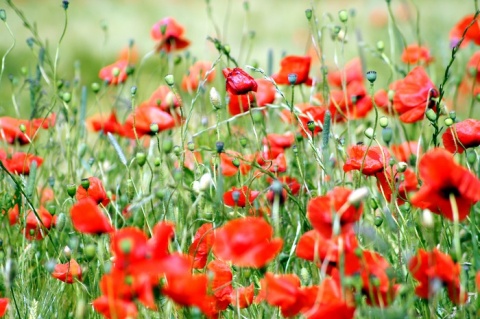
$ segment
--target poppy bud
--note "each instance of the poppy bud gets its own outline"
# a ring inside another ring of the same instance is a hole
[[[150,129],[151,133],[155,134],[158,133],[159,129],[159,125],[157,123],[153,123],[151,124],[150,125]]]
[[[471,165],[472,165],[476,162],[477,156],[475,152],[476,151],[470,150],[469,151],[468,150],[466,154],[467,156],[467,162]]]
[[[91,88],[92,90],[95,94],[99,92],[100,90],[100,84],[96,82],[95,82],[91,84]]]
[[[76,185],[74,184],[68,184],[67,187],[67,194],[71,197],[73,197],[76,193]]]
[[[370,127],[368,127],[365,131],[364,133],[366,137],[370,139],[374,139],[375,138],[374,129]]]
[[[232,161],[232,164],[236,167],[238,168],[240,166],[240,162],[238,158],[234,158]]]
[[[90,244],[85,247],[84,252],[86,259],[91,260],[95,257],[96,253],[96,249],[95,245],[91,244]]]
[[[422,220],[421,222],[423,226],[427,228],[432,228],[434,224],[434,222],[432,212],[428,209],[424,209],[422,212]]]
[[[81,186],[86,190],[88,190],[89,186],[90,186],[90,182],[88,178],[83,178],[81,181]]]
[[[160,190],[156,192],[155,195],[158,199],[163,200],[165,197],[165,190]]]
[[[248,139],[244,136],[243,135],[240,139],[240,144],[242,147],[246,147],[247,145]]]
[[[255,110],[256,111],[252,111],[252,117],[254,122],[257,123],[257,124],[262,122],[263,120],[263,113],[261,111]]]
[[[388,126],[388,118],[384,116],[382,116],[381,118],[380,116],[379,123],[382,128],[384,128]]]
[[[383,41],[378,41],[376,45],[377,50],[381,53],[384,51],[385,45]]]
[[[342,23],[346,23],[348,20],[348,14],[346,10],[342,10],[338,12],[339,19]]]
[[[370,206],[371,206],[373,210],[375,210],[379,207],[376,199],[375,198],[371,198],[370,202]]]
[[[159,167],[161,163],[161,159],[158,157],[157,156],[154,160],[154,166],[158,167],[158,165]]]
[[[306,17],[309,21],[312,17],[312,10],[310,9],[306,9],[305,12]]]
[[[137,92],[137,88],[136,86],[132,86],[130,92],[131,92],[131,96],[133,97],[135,96]]]
[[[227,68],[223,69],[223,73],[226,79],[226,90],[230,93],[236,95],[244,95],[252,91],[256,92],[258,88],[257,82],[247,73],[242,69],[237,67],[233,69]]]
[[[426,116],[431,122],[435,122],[437,118],[437,116],[434,110],[432,109],[428,109],[426,112]]]
[[[454,122],[456,118],[456,112],[452,110],[452,111],[449,112],[449,116]]]
[[[173,174],[172,174],[174,179],[176,182],[180,182],[183,177],[183,171],[180,169],[174,169]]]
[[[287,79],[288,77],[288,83],[289,81],[290,85],[294,85],[296,83],[298,76],[297,78],[297,74],[293,73],[289,73],[291,74],[288,74]]]
[[[373,84],[376,80],[377,78],[377,72],[375,71],[368,71],[366,74],[367,80],[371,83]]]
[[[388,94],[388,99],[390,102],[394,102],[393,101],[395,95],[395,91],[393,90],[389,90],[387,96]]]
[[[391,166],[395,165],[396,162],[394,158],[390,158],[389,162],[389,166],[393,167]]]
[[[139,166],[142,167],[143,167],[146,162],[146,154],[143,152],[137,152],[136,155],[136,160]]]
[[[227,55],[231,52],[231,47],[228,45],[224,45],[223,47],[224,51]]]
[[[64,213],[62,211],[57,217],[57,218],[56,222],[55,227],[58,231],[58,232],[62,232],[66,224],[66,217]]]
[[[25,133],[26,132],[26,128],[25,124],[21,124],[20,123],[19,128],[22,133]]]
[[[176,145],[173,147],[173,151],[174,153],[177,157],[181,155],[181,150],[180,146]]]
[[[391,141],[393,136],[393,132],[392,128],[388,127],[386,127],[382,129],[382,138],[384,142],[388,145],[389,145]]]
[[[376,227],[380,227],[383,223],[383,217],[380,215],[376,215],[374,219],[374,223]]]
[[[201,190],[205,190],[209,188],[212,183],[212,178],[210,174],[211,173],[206,173],[200,177],[199,186]]]
[[[175,94],[172,92],[168,92],[165,98],[165,101],[168,106],[173,107],[175,104]]]
[[[169,138],[163,140],[163,151],[167,154],[168,154],[172,151],[173,145],[173,141]]]
[[[444,122],[447,127],[449,127],[454,124],[454,121],[449,117],[447,118],[445,118]]]
[[[114,67],[111,72],[113,77],[118,77],[120,73],[120,69],[118,67]]]
[[[64,255],[68,258],[72,257],[71,256],[72,251],[71,250],[68,246],[65,246],[63,250]]]
[[[168,86],[173,87],[175,82],[174,81],[174,76],[171,74],[167,74],[169,75],[166,75],[164,79]]]
[[[64,94],[63,92],[62,99],[63,101],[67,103],[69,103],[71,100],[71,94],[69,92],[65,92]]]
[[[187,146],[189,150],[190,151],[192,151],[193,152],[195,148],[195,144],[191,141],[189,142],[188,142]]]
[[[62,6],[64,10],[67,10],[69,5],[69,1],[65,0],[62,1]]]
[[[45,264],[45,268],[49,274],[53,273],[54,269],[55,269],[56,263],[53,259],[49,259]]]
[[[4,9],[0,9],[0,19],[5,22],[6,22],[6,11]]]
[[[408,167],[408,164],[405,162],[399,162],[397,165],[397,171],[401,173],[405,172]]]
[[[307,126],[307,128],[310,130],[308,131],[314,132],[316,127],[316,125],[314,121],[308,121]]]
[[[210,101],[213,107],[213,108],[217,110],[221,108],[222,104],[221,97],[215,87],[212,87],[210,90]]]

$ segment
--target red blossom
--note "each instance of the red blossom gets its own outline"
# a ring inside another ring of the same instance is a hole
[[[463,36],[463,34],[469,25],[473,22],[472,26],[469,28],[464,37],[464,39],[460,47],[467,47],[468,43],[473,42],[478,45],[480,45],[480,27],[478,21],[478,17],[474,22],[474,14],[469,14],[461,19],[451,30],[449,35],[450,37],[450,43],[451,47],[456,46]]]
[[[82,271],[81,267],[77,262],[76,260],[72,259],[70,261],[64,264],[56,264],[54,270],[51,275],[53,277],[66,283],[73,283],[75,279],[76,279],[80,281],[82,280]]]
[[[438,92],[435,86],[430,79],[423,67],[417,66],[402,80],[398,82],[393,101],[393,105],[396,111],[400,116],[400,120],[406,123],[411,123],[421,121],[424,117],[426,111],[430,108],[435,107],[436,102],[433,99],[438,97]]]
[[[40,128],[47,129],[54,126],[56,120],[56,116],[53,112],[51,115],[45,118],[38,118],[30,120],[18,119],[11,117],[6,116],[0,117],[0,140],[3,140],[10,144],[14,144],[15,142],[19,142],[21,144],[27,144],[37,136],[37,132]],[[25,129],[24,131],[20,130],[22,125]]]
[[[26,222],[24,232],[25,237],[30,240],[39,240],[43,239],[46,235],[48,230],[53,226],[53,217],[45,208],[41,207],[41,208],[37,210],[37,214],[33,211],[27,211]]]
[[[223,69],[223,73],[226,79],[226,91],[234,95],[244,95],[252,91],[256,92],[258,87],[257,81],[242,69],[237,67],[233,69],[229,68]]]
[[[213,248],[214,254],[219,258],[226,261],[230,261],[235,265],[239,267],[252,267],[259,268],[263,267],[277,256],[281,249],[283,244],[283,240],[279,238],[272,238],[273,234],[273,229],[263,218],[257,217],[248,217],[232,220],[216,230]]]
[[[398,173],[395,166],[393,172],[394,178],[392,178],[392,173],[388,170],[376,174],[377,180],[377,186],[381,194],[385,194],[384,195],[387,201],[391,201],[391,198],[394,191],[397,192],[397,201],[399,204],[403,204],[403,202],[408,200],[408,193],[417,190],[418,186],[418,182],[417,177],[415,173],[411,168],[407,168],[403,173]]]
[[[95,201],[90,198],[85,198],[80,200],[72,206],[70,212],[73,226],[78,232],[86,234],[99,234],[106,233],[110,232],[114,230],[109,220],[100,209]]]
[[[466,119],[466,120],[456,123],[448,128],[442,136],[443,143],[445,148],[452,153],[463,153],[465,149],[473,147],[480,145],[480,121],[475,119]]]
[[[189,46],[190,41],[184,38],[183,39],[184,29],[181,25],[180,26],[174,18],[170,17],[166,17],[154,24],[151,29],[151,38],[158,42],[156,46],[157,52],[164,50],[167,52],[170,52],[183,49]]]
[[[223,198],[225,205],[229,206],[246,207],[248,202],[248,206],[251,206],[256,198],[260,192],[251,190],[246,186],[240,188],[232,187],[232,189],[224,193]]]
[[[31,166],[32,166],[33,162],[37,162],[37,167],[41,166],[43,162],[43,158],[30,154],[22,152],[16,152],[12,154],[10,158],[2,151],[0,155],[0,160],[8,171],[13,174],[17,174],[29,175]]]
[[[452,205],[456,205],[459,221],[463,220],[469,215],[471,207],[480,200],[480,180],[473,174],[465,168],[455,163],[452,154],[445,150],[437,148],[427,153],[420,159],[419,166],[419,175],[423,183],[420,189],[411,199],[411,204],[422,209],[430,209],[433,213],[440,214],[452,221],[456,219]]]
[[[344,70],[339,70],[328,73],[327,77],[328,81],[331,85],[339,88],[343,88],[343,84],[347,85],[352,82],[357,81],[362,82],[364,78],[361,62],[360,58],[356,57],[345,64]]]
[[[181,85],[182,89],[189,92],[196,91],[201,81],[205,81],[208,83],[212,82],[215,78],[215,73],[214,68],[212,71],[212,63],[208,61],[197,61],[188,69],[188,74],[183,77]],[[211,71],[210,72],[207,77],[207,72]]]
[[[147,102],[140,105],[141,106],[146,104],[150,106],[155,106],[163,111],[171,114],[172,108],[176,108],[181,106],[181,101],[177,97],[171,90],[169,86],[165,85],[160,85],[150,96]]]
[[[92,305],[96,312],[102,314],[105,318],[110,319],[123,319],[136,318],[138,313],[136,305],[132,302],[127,300],[119,299],[113,299],[107,296],[101,296],[93,301]]]
[[[411,44],[406,47],[403,52],[401,57],[402,61],[403,62],[407,64],[420,64],[427,65],[431,63],[434,59],[430,54],[430,50],[426,47],[417,45],[418,44]]]
[[[107,195],[102,183],[101,180],[96,177],[88,177],[89,185],[87,190],[81,185],[78,186],[76,193],[76,199],[81,200],[85,198],[90,198],[98,204],[103,204],[101,205],[106,206],[109,204],[110,200]]]
[[[161,131],[172,129],[176,125],[174,118],[168,113],[158,108],[158,107],[147,104],[143,104],[136,108],[134,112],[128,116],[126,120],[124,125],[125,131],[125,136],[131,138],[135,138],[135,132],[138,137],[142,137],[145,135],[150,135],[154,134],[151,130],[151,124],[157,124],[160,132]]]
[[[254,287],[253,282],[252,284],[246,287],[239,287],[235,289],[234,288],[230,294],[230,297],[231,303],[233,307],[237,307],[241,309],[249,307],[253,302],[254,296]]]
[[[453,262],[452,258],[447,254],[442,253],[438,249],[434,248],[432,251],[428,252],[422,249],[410,260],[408,267],[413,276],[419,283],[415,290],[416,295],[425,299],[430,299],[434,293],[432,285],[434,280],[439,280],[443,286],[447,286],[449,298],[456,304],[462,304],[466,302],[467,296],[466,292],[460,285],[460,278],[461,268],[460,264]]]
[[[0,298],[0,317],[4,316],[8,310],[9,300],[8,298]]]
[[[270,81],[266,79],[260,78],[262,79],[258,79],[254,80],[257,82],[258,87],[255,96],[257,106],[261,107],[262,106],[273,103],[275,100],[276,93],[276,89],[273,83]]]
[[[308,76],[310,71],[311,57],[309,56],[285,56],[280,63],[280,72],[271,76],[277,84],[282,85],[292,85],[287,77],[291,74],[295,74],[296,78],[295,85],[301,84],[312,85],[312,79]]]
[[[412,158],[416,158],[417,154],[421,154],[422,153],[422,149],[416,141],[407,141],[409,142],[404,142],[400,144],[394,144],[390,146],[390,150],[391,149],[393,154],[396,158],[397,160],[402,161],[408,163],[410,163]]]
[[[348,172],[354,170],[361,171],[364,175],[371,176],[383,171],[388,164],[390,159],[390,155],[387,149],[378,147],[379,146],[373,146],[369,148],[365,145],[354,145],[349,147],[347,151],[348,157],[343,167],[344,172]]]
[[[233,116],[243,113],[249,110],[252,105],[255,98],[255,95],[251,92],[246,93],[248,94],[240,95],[236,95],[230,92],[227,92],[228,96],[228,107],[229,113]]]
[[[229,266],[224,262],[220,260],[214,260],[208,264],[207,269],[211,279],[209,286],[212,292],[215,299],[215,309],[218,311],[222,311],[228,308],[228,307],[231,302],[230,296],[233,291],[232,282],[233,275],[231,270]]]
[[[127,73],[129,65],[129,62],[125,60],[119,60],[104,67],[100,70],[98,75],[100,79],[104,81],[110,85],[117,85],[123,83],[127,80],[128,75]]]
[[[118,120],[116,115],[116,111],[113,109],[108,117],[108,118],[102,114],[98,114],[91,117],[87,119],[87,124],[93,131],[97,132],[101,131],[105,134],[110,133],[119,135],[124,136],[124,129],[122,124]]]
[[[213,225],[210,223],[206,223],[199,227],[194,237],[193,243],[189,246],[189,254],[193,259],[193,263],[192,268],[204,268],[207,262],[208,256],[213,245],[214,234],[213,229]]]

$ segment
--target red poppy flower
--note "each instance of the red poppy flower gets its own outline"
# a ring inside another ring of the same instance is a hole
[[[406,47],[403,52],[401,58],[404,63],[409,64],[416,64],[420,63],[426,65],[430,64],[434,59],[433,58],[430,53],[430,51],[427,47],[416,45],[418,44],[411,44]]]
[[[254,296],[254,287],[253,283],[247,287],[240,287],[232,290],[231,294],[230,292],[230,297],[231,303],[233,307],[237,308],[237,307],[241,309],[249,307],[253,302]]]
[[[402,80],[399,81],[395,93],[393,101],[393,105],[396,111],[400,116],[400,120],[406,123],[412,123],[422,120],[427,109],[434,107],[436,103],[433,99],[438,97],[439,94],[435,86],[430,79],[423,67],[417,66]]]
[[[315,126],[313,130],[313,134],[314,136],[323,131],[323,127],[324,119],[327,108],[320,106],[315,106],[311,104],[307,103],[297,104],[295,107],[301,111],[298,115],[299,124],[299,130],[302,135],[306,137],[312,134],[312,130],[308,129],[308,124],[312,121]],[[287,113],[291,119],[290,122],[294,119],[293,115],[288,111],[284,112]]]
[[[466,71],[465,76],[471,78],[473,73],[475,74],[475,77],[474,77],[477,82],[480,81],[480,51],[476,51],[471,57],[468,62],[466,66]],[[468,89],[471,90],[471,84]],[[474,71],[476,72],[472,72],[473,71]]]
[[[346,233],[351,231],[355,222],[359,220],[363,211],[363,204],[361,203],[357,206],[352,205],[348,200],[352,192],[352,190],[342,187],[335,187],[324,196],[319,196],[311,199],[308,204],[307,209],[307,215],[313,227],[328,239],[332,236],[333,229],[336,222],[335,219],[339,219],[339,232]]]
[[[364,175],[371,176],[383,171],[388,164],[390,159],[390,154],[386,148],[381,148],[377,146],[373,146],[369,148],[365,145],[352,145],[347,150],[348,157],[346,162],[343,167],[344,172],[348,172],[354,170],[361,171]]]
[[[189,248],[189,254],[193,259],[193,263],[192,268],[204,268],[206,264],[210,251],[213,245],[214,234],[213,229],[213,225],[210,223],[205,223],[198,229],[194,237],[194,241]]]
[[[336,122],[338,122],[350,119],[357,119],[366,117],[373,107],[372,98],[368,95],[363,82],[359,81],[351,81],[346,88],[346,92],[343,90],[332,90],[330,93],[330,100],[329,109],[332,115],[332,119]]]
[[[108,118],[100,114],[95,115],[87,119],[87,124],[93,131],[97,132],[101,131],[105,134],[109,133],[116,134],[123,136],[124,134],[124,129],[122,124],[117,120],[116,112],[113,108]]]
[[[169,252],[168,248],[171,240],[173,239],[175,231],[175,225],[168,221],[164,221],[156,224],[153,229],[153,236],[149,239],[148,244],[151,250],[151,259],[161,259],[167,256],[169,256]]]
[[[127,61],[131,63],[137,63],[139,58],[139,54],[137,48],[135,44],[131,45],[129,45],[123,48],[120,51],[118,55],[117,60],[122,60]]]
[[[428,209],[435,213],[440,214],[450,220],[455,221],[454,211],[452,208],[451,195],[456,204],[458,212],[458,220],[461,221],[467,217],[473,204],[480,200],[480,180],[464,167],[455,163],[452,154],[442,149],[437,148],[425,154],[420,160],[419,165],[419,174],[423,183],[420,189],[411,199],[411,204],[422,209]]]
[[[138,314],[137,308],[135,303],[127,300],[119,299],[114,299],[103,295],[96,299],[91,303],[96,312],[102,314],[105,318],[110,319],[123,319],[136,318]]]
[[[44,160],[40,157],[22,152],[16,152],[9,158],[4,159],[0,158],[6,169],[10,172],[14,174],[18,174],[29,175],[31,166],[35,161],[37,163],[37,167],[41,166]]]
[[[104,81],[110,85],[115,85],[120,84],[126,81],[128,76],[127,69],[129,65],[128,61],[124,60],[119,60],[115,62],[102,68],[99,72],[99,78]]]
[[[9,222],[10,226],[12,226],[18,223],[19,219],[19,209],[18,204],[14,204],[16,205],[11,208],[10,208],[8,212]]]
[[[167,52],[170,52],[183,49],[189,46],[190,41],[184,38],[183,39],[184,28],[180,25],[177,22],[174,18],[170,17],[166,17],[154,24],[151,29],[151,39],[158,41],[156,48],[157,52],[164,50]]]
[[[215,309],[218,311],[222,311],[228,308],[231,301],[230,299],[230,295],[233,291],[232,282],[233,275],[229,265],[224,262],[220,260],[211,261],[207,267],[209,275],[212,279],[209,285],[210,290],[215,298]]]
[[[466,120],[456,123],[448,128],[445,132],[442,137],[443,143],[445,148],[452,153],[458,152],[459,153],[463,153],[465,149],[473,147],[480,145],[480,121],[475,119],[466,119]]]
[[[25,227],[24,232],[25,237],[30,240],[39,240],[43,239],[46,235],[48,230],[53,226],[53,217],[45,208],[41,207],[41,208],[37,210],[38,218],[36,214],[32,211],[28,211],[26,219],[26,223]]]
[[[361,61],[359,57],[356,57],[345,64],[344,70],[339,70],[328,73],[327,77],[328,81],[331,85],[339,88],[343,88],[343,82],[346,85],[354,81],[363,82],[364,77],[362,69]]]
[[[285,56],[280,63],[280,69],[279,73],[272,75],[272,79],[273,78],[277,84],[282,85],[291,85],[288,77],[291,73],[296,75],[295,85],[301,84],[312,85],[312,79],[308,76],[310,71],[311,57],[309,56]]]
[[[296,249],[296,255],[300,258],[311,261],[318,262],[317,266],[321,267],[325,262],[327,267],[326,271],[330,274],[334,268],[338,267],[340,262],[341,254],[344,254],[344,258],[350,262],[345,262],[345,274],[352,274],[358,271],[359,267],[356,261],[358,259],[355,255],[355,250],[358,246],[356,236],[352,228],[351,231],[343,233],[338,236],[327,238],[316,230],[307,231],[306,233],[301,236]]]
[[[222,175],[227,176],[231,176],[235,175],[239,170],[242,175],[247,174],[251,168],[251,161],[248,161],[249,157],[253,156],[244,156],[237,152],[228,150],[220,154],[220,159],[221,171]],[[233,162],[238,159],[239,167]],[[253,161],[253,158],[250,159]]]
[[[476,282],[477,290],[480,291],[480,271],[478,271],[476,276],[476,280],[475,280]]]
[[[97,234],[106,233],[110,232],[114,230],[108,218],[105,216],[97,205],[95,201],[90,198],[85,198],[80,200],[72,206],[71,211],[70,211],[73,227],[79,232],[87,234]]]
[[[10,117],[5,116],[0,118],[0,140],[3,140],[10,144],[14,144],[17,140],[21,144],[28,144],[36,135],[39,128],[47,129],[54,126],[56,118],[56,116],[54,113],[49,116],[45,118],[40,118],[29,120],[18,119]],[[23,132],[20,128],[22,125],[25,129]]]
[[[284,241],[280,238],[272,238],[273,232],[272,228],[263,218],[255,217],[248,217],[230,221],[216,231],[214,242],[213,251],[216,256],[226,261],[230,261],[235,265],[241,267],[252,267],[259,268],[263,267],[277,256],[281,249]]]
[[[171,90],[169,86],[165,85],[160,85],[151,95],[147,103],[150,106],[154,106],[158,107],[165,112],[170,113],[172,108],[176,108],[181,106],[181,101],[179,101],[177,97]],[[139,106],[141,107],[144,103]]]
[[[418,182],[417,177],[415,173],[412,169],[408,168],[402,173],[398,173],[395,166],[393,173],[395,178],[393,179],[389,170],[386,170],[375,175],[377,178],[377,186],[381,194],[385,194],[384,195],[387,201],[391,201],[391,198],[394,191],[398,192],[397,193],[397,202],[401,204],[408,199],[408,193],[417,190],[418,186]]]
[[[295,137],[293,133],[289,132],[282,134],[269,133],[263,140],[263,144],[268,145],[271,147],[278,147],[283,149],[291,147],[295,141]]]
[[[89,185],[87,190],[81,185],[78,186],[76,193],[76,199],[79,201],[85,198],[90,198],[98,204],[103,204],[101,205],[106,206],[109,204],[110,200],[107,195],[102,183],[101,180],[96,177],[88,177]]]
[[[270,81],[266,79],[260,78],[262,79],[256,79],[255,82],[256,80],[258,86],[257,91],[255,95],[256,103],[258,107],[264,106],[268,104],[272,104],[275,100],[276,93],[276,89],[273,83]]]
[[[269,304],[273,306],[279,307],[284,317],[296,316],[304,306],[303,302],[305,299],[300,288],[300,280],[296,275],[292,274],[277,275],[267,272],[261,282],[261,288],[259,298],[266,301]]]
[[[402,161],[407,163],[411,163],[412,158],[416,158],[417,154],[421,154],[422,150],[417,141],[408,141],[397,145],[391,145],[390,148],[391,149],[393,154],[397,159],[398,161]]]
[[[142,261],[148,257],[149,257],[149,248],[147,244],[148,239],[142,230],[134,227],[126,227],[112,233],[111,240],[111,251],[115,257],[114,262],[115,268],[121,270],[128,268],[130,266]]]
[[[415,290],[416,295],[422,298],[427,299],[431,298],[436,291],[433,291],[434,281],[438,280],[442,285],[447,287],[450,300],[457,304],[461,304],[465,303],[467,296],[466,291],[461,288],[460,283],[460,279],[461,267],[458,263],[454,263],[451,257],[447,254],[444,254],[435,248],[430,253],[422,249],[419,250],[417,255],[412,258],[409,263],[409,269],[413,276],[419,283]]]
[[[474,14],[471,14],[464,17],[451,29],[450,34],[450,43],[451,47],[455,47],[463,36],[463,34],[474,18]],[[480,45],[480,27],[478,23],[478,18],[468,30],[465,35],[464,39],[460,47],[466,47],[470,42],[474,42],[475,44]]]
[[[227,92],[236,95],[244,95],[252,91],[256,92],[258,88],[257,82],[250,75],[240,68],[237,67],[233,69],[229,68],[223,69],[223,74],[226,79],[226,88]]]
[[[142,137],[145,135],[149,135],[153,134],[151,131],[151,124],[157,124],[160,132],[166,130],[173,128],[175,125],[175,121],[173,117],[168,113],[163,111],[157,107],[151,105],[143,104],[136,108],[134,112],[130,114],[126,120],[124,127],[126,137],[135,138],[134,127],[138,137]]]
[[[80,281],[81,281],[82,275],[82,270],[80,266],[77,262],[76,260],[72,259],[70,261],[64,264],[57,264],[54,269],[54,270],[51,275],[53,277],[66,283],[73,283],[75,278],[76,279]]]
[[[8,310],[9,300],[8,298],[0,298],[0,317],[4,316]]]
[[[228,107],[229,113],[233,116],[243,113],[249,110],[252,105],[253,102],[255,97],[252,91],[247,94],[241,95],[237,95],[230,93],[232,92],[227,92],[228,96]]]
[[[188,69],[188,74],[183,77],[181,86],[183,90],[190,92],[196,91],[199,85],[200,81],[204,81],[204,80],[208,83],[212,82],[215,78],[215,71],[212,67],[212,63],[208,61],[197,61]],[[207,72],[211,71],[210,72],[207,77]]]
[[[224,193],[223,199],[226,206],[232,206],[243,207],[247,206],[247,201],[249,206],[253,204],[253,202],[259,194],[259,191],[254,191],[250,190],[246,185],[240,188],[232,187],[232,189]]]

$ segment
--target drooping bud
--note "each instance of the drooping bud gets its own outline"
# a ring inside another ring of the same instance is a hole
[[[339,11],[338,15],[339,19],[342,23],[346,23],[348,20],[348,14],[346,10],[342,10],[340,11]]]
[[[136,155],[136,160],[139,166],[142,167],[145,165],[146,161],[147,157],[146,159],[146,154],[143,152],[137,152]]]
[[[375,138],[374,129],[370,127],[368,127],[365,131],[364,133],[367,138],[371,139]]]
[[[210,101],[214,109],[218,110],[219,109],[222,107],[222,103],[220,94],[218,92],[215,87],[212,87],[210,90]]]
[[[398,162],[397,165],[397,171],[401,173],[405,172],[408,167],[408,164],[407,163],[402,161],[403,162]]]
[[[166,75],[164,79],[168,86],[173,87],[175,83],[174,80],[174,76],[171,74],[167,74],[169,75]]]

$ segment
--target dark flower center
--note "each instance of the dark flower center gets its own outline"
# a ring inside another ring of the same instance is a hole
[[[449,199],[450,195],[451,194],[452,194],[456,197],[458,197],[460,196],[460,192],[459,191],[456,187],[450,185],[440,189],[440,191],[439,192],[442,198],[447,199]]]

